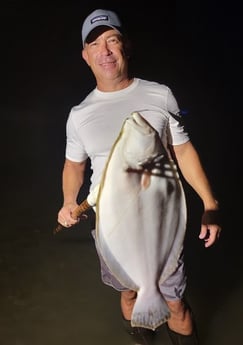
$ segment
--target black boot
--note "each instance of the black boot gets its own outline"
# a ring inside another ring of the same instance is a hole
[[[173,345],[197,345],[199,344],[197,334],[195,330],[193,330],[193,333],[189,335],[183,335],[175,332],[170,329],[168,325],[167,326],[167,331]]]
[[[123,318],[123,324],[126,331],[131,337],[134,342],[134,345],[152,345],[156,334],[156,332],[152,330],[140,327],[132,327],[131,325],[131,321],[127,320]]]

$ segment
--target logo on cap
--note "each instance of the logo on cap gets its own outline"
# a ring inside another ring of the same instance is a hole
[[[92,24],[98,21],[108,21],[109,19],[107,15],[100,15],[98,16],[97,16],[91,19],[91,24]]]

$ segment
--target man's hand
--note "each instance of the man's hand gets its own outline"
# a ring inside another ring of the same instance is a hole
[[[199,235],[199,239],[204,239],[205,243],[205,247],[209,247],[213,244],[214,244],[217,239],[219,239],[222,228],[221,227],[220,211],[218,209],[214,210],[208,210],[203,213],[202,220],[201,231]]]
[[[68,228],[78,223],[79,222],[79,218],[76,218],[72,217],[72,214],[74,210],[79,206],[75,203],[71,204],[72,203],[68,204],[67,204],[62,207],[58,214],[58,223],[67,228]]]

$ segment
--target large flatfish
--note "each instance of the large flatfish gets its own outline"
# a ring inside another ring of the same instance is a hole
[[[119,282],[126,287],[137,292],[137,297],[132,314],[131,325],[155,330],[158,326],[167,321],[170,316],[168,305],[160,291],[159,286],[176,268],[182,249],[186,225],[186,208],[185,197],[176,167],[173,161],[168,155],[157,132],[138,112],[134,112],[125,120],[118,137],[113,146],[105,168],[99,188],[96,205],[96,235],[98,248],[106,264]]]

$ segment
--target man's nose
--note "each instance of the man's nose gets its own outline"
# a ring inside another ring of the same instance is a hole
[[[112,52],[108,44],[106,43],[108,42],[102,42],[102,43],[100,47],[100,51],[101,49],[102,53],[109,55],[112,53]]]

